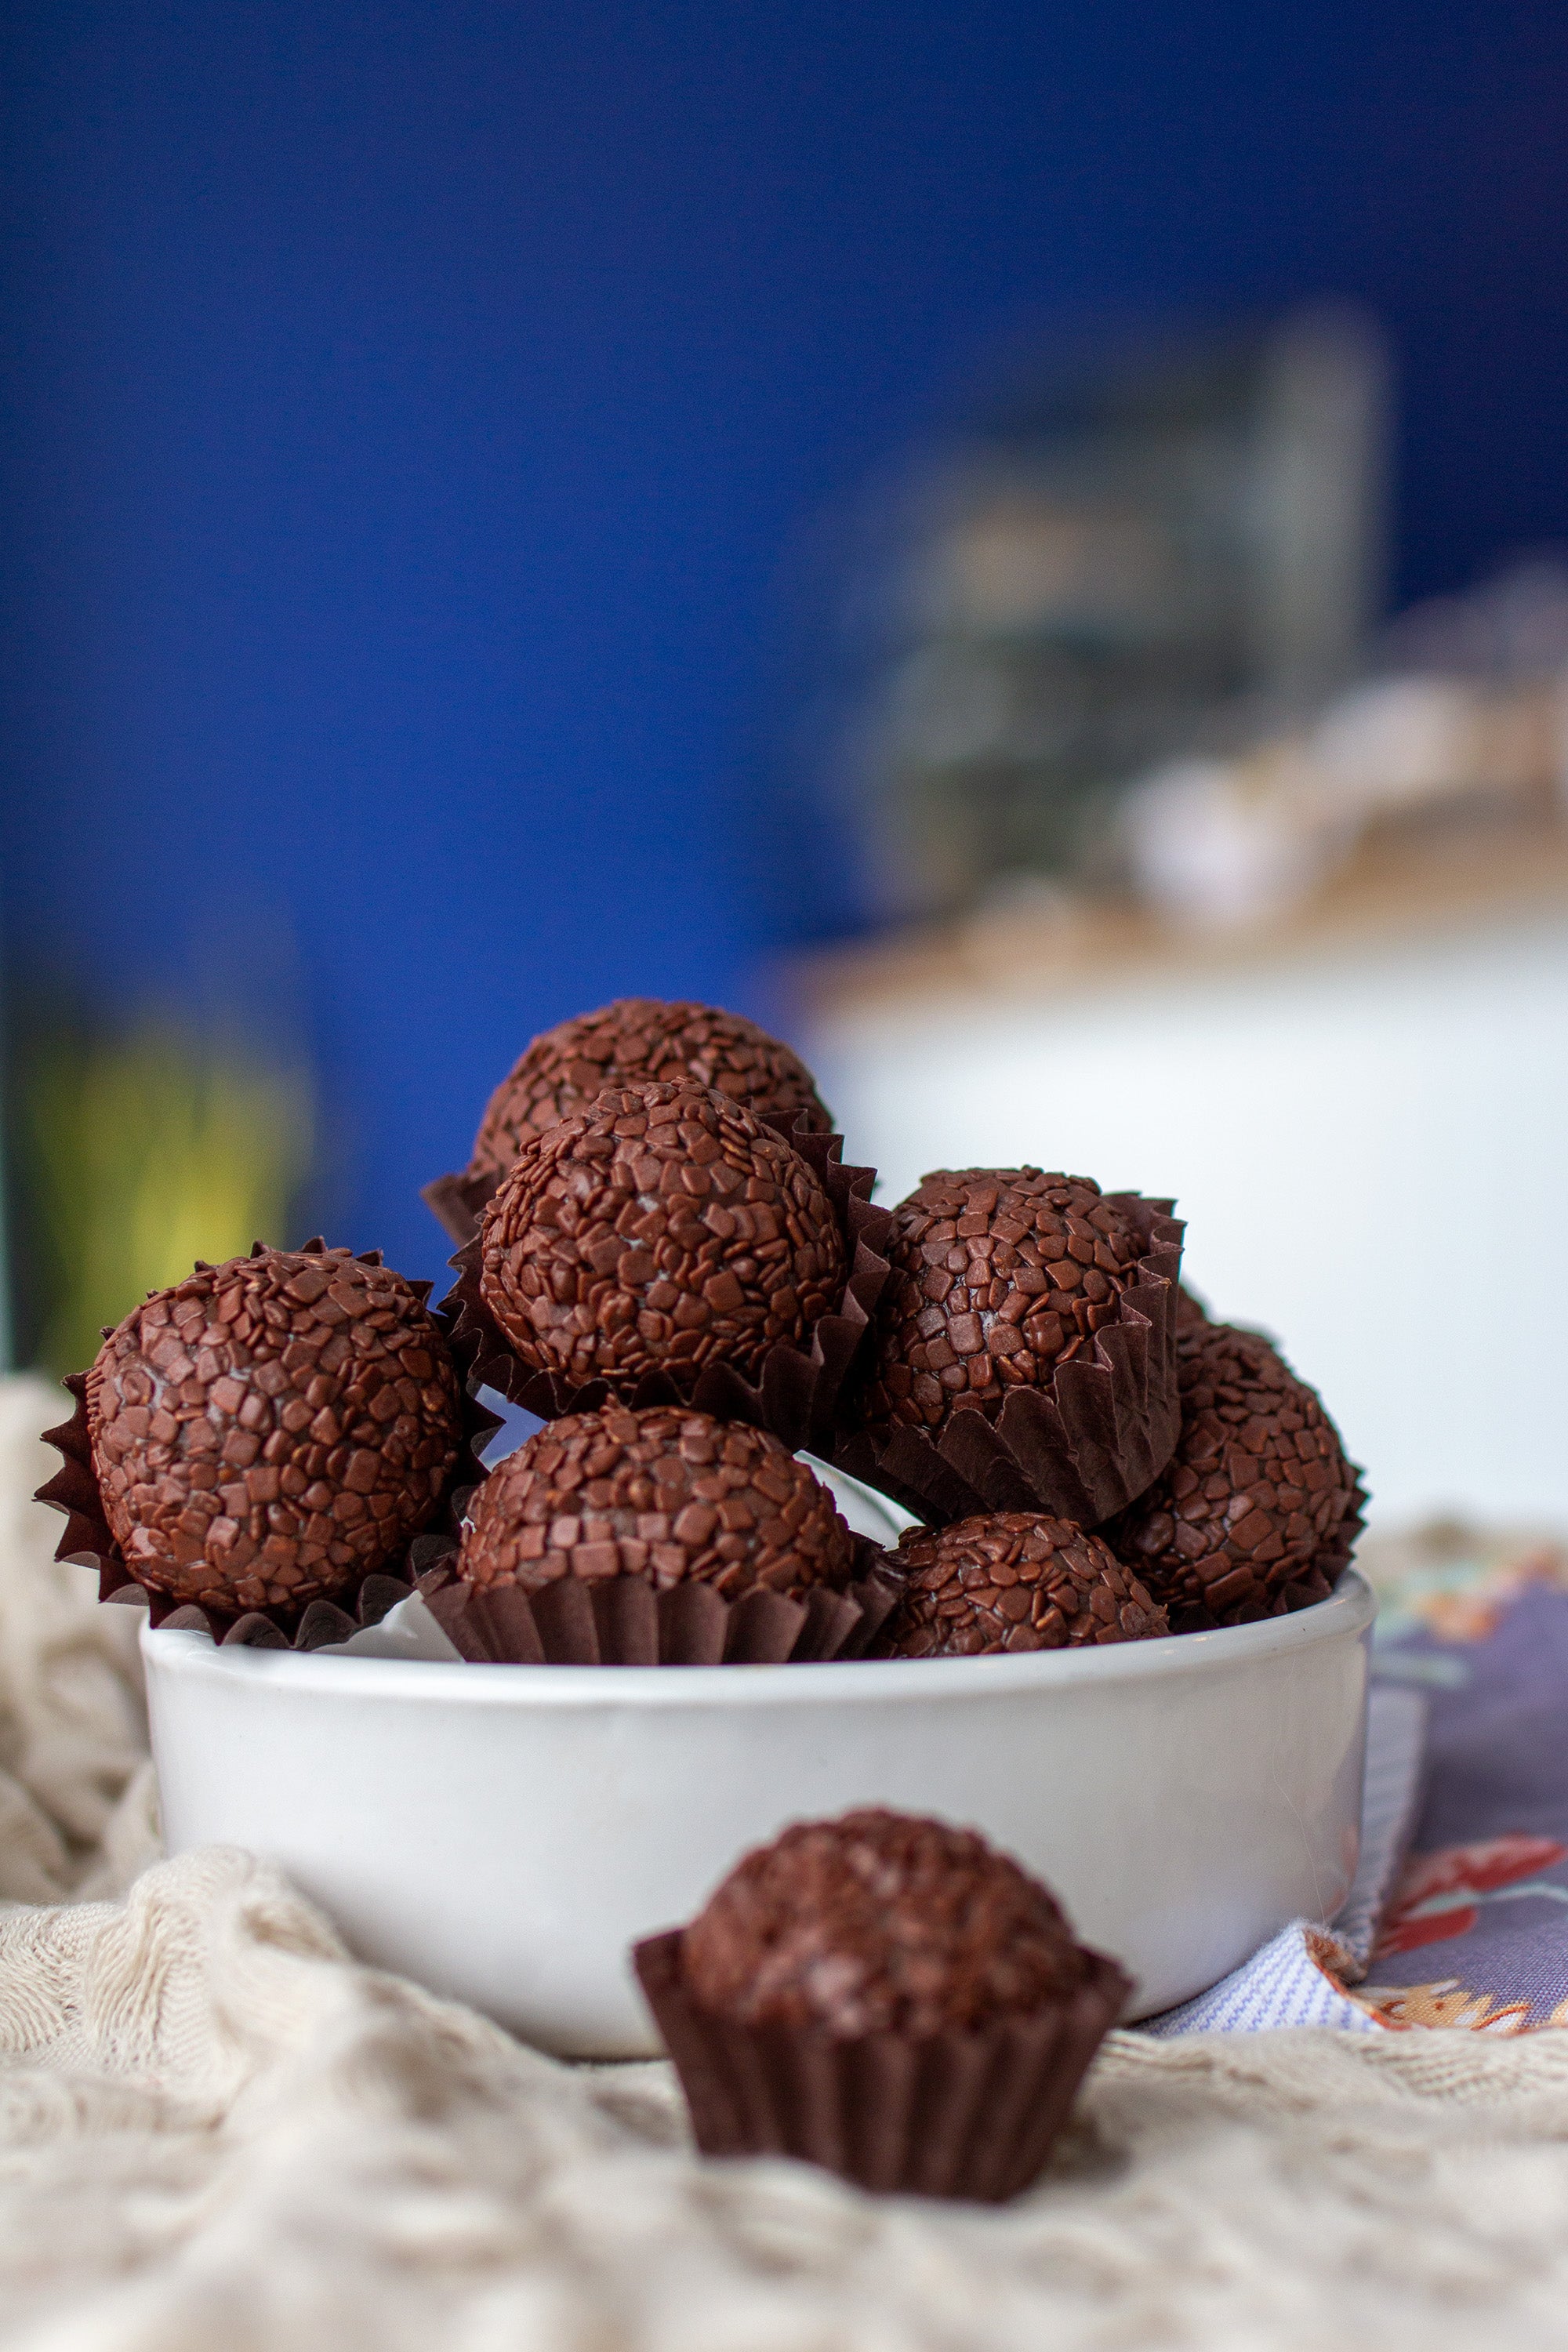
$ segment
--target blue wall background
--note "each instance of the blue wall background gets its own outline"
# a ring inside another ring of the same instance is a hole
[[[1567,534],[1568,10],[1465,0],[1260,9],[1250,0],[1099,10],[1035,0],[1020,5],[494,5],[147,0],[147,5],[12,7],[3,20],[7,289],[4,320],[5,927],[24,971],[71,970],[112,1007],[158,1000],[238,1006],[262,1034],[300,1028],[318,1059],[336,1127],[333,1234],[432,1274],[443,1253],[414,1191],[429,1171],[461,1160],[486,1091],[536,1027],[618,992],[694,993],[763,1012],[767,953],[853,919],[856,895],[829,822],[792,805],[765,745],[781,562],[804,524],[931,418],[998,341],[1109,302],[1129,309],[1344,293],[1371,302],[1394,334],[1403,383],[1399,593],[1458,586],[1509,545]]]

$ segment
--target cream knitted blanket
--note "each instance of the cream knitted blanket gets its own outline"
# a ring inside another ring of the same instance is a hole
[[[121,1900],[81,1900],[130,1879],[153,1849],[129,1615],[92,1608],[76,1575],[47,1566],[53,1524],[22,1506],[48,1399],[17,1382],[0,1400],[0,2345],[41,2352],[1043,2352],[1043,2347],[1241,2347],[1560,2346],[1568,2331],[1568,2036],[1293,2032],[1167,2042],[1114,2035],[1038,2189],[1002,2213],[868,2200],[803,2167],[694,2162],[666,2067],[567,2068],[526,2050],[474,2014],[353,1963],[327,1923],[268,1867],[226,1849],[146,1866]]]

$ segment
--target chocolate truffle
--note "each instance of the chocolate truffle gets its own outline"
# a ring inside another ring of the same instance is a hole
[[[1212,1320],[1205,1305],[1185,1284],[1178,1284],[1176,1297],[1176,1323],[1179,1330],[1198,1328],[1207,1328]]]
[[[462,1445],[458,1383],[443,1339],[415,1289],[394,1271],[342,1249],[299,1253],[266,1249],[196,1271],[174,1288],[154,1293],[109,1336],[88,1378],[92,1457],[105,1517],[135,1580],[180,1601],[227,1612],[288,1608],[338,1592],[389,1562],[436,1511]]]
[[[772,1435],[681,1408],[609,1408],[552,1422],[499,1465],[473,1498],[458,1559],[459,1575],[479,1589],[514,1582],[531,1592],[567,1574],[590,1582],[626,1574],[644,1574],[661,1591],[690,1579],[706,1582],[728,1599],[761,1586],[792,1596],[821,1582],[839,1588],[852,1572],[853,1540],[826,1488]]]
[[[909,1581],[901,1602],[878,1645],[882,1655],[913,1658],[1039,1650],[1163,1636],[1168,1630],[1164,1612],[1103,1540],[1064,1520],[1038,1513],[1011,1512],[972,1517],[940,1529],[907,1529],[893,1557]]]
[[[1089,1966],[1047,1890],[973,1832],[879,1808],[866,1808],[828,1822],[797,1823],[738,1863],[682,1937],[681,1959],[687,1990],[706,2008],[755,2025],[810,2026],[842,2039],[891,2032],[920,2040],[1030,2012],[1077,1990]]]
[[[808,1070],[790,1048],[741,1016],[695,1003],[630,998],[564,1022],[536,1037],[489,1101],[476,1138],[469,1173],[505,1171],[526,1141],[585,1107],[609,1085],[687,1077],[751,1109],[759,1119],[790,1124],[802,1114],[809,1129],[827,1133],[833,1125]]]
[[[808,1344],[814,1324],[838,1303],[847,1274],[847,1248],[828,1196],[808,1162],[743,1108],[688,1080],[612,1088],[525,1145],[482,1218],[479,1286],[484,1306],[521,1361],[579,1385],[600,1377],[622,1396],[657,1370],[689,1388],[707,1365],[723,1362],[751,1379],[775,1343]]]
[[[1194,1323],[1182,1328],[1177,1345],[1183,1422],[1176,1454],[1158,1481],[1102,1532],[1168,1610],[1175,1631],[1254,1621],[1324,1599],[1346,1562],[1362,1518],[1359,1480],[1317,1395],[1295,1377],[1267,1340],[1229,1326]]]
[[[895,1210],[887,1251],[892,1269],[877,1310],[878,1353],[864,1407],[870,1430],[882,1440],[901,1424],[935,1433],[958,1406],[995,1418],[1011,1387],[1047,1385],[1058,1368],[1089,1348],[1093,1333],[1113,1319],[1145,1246],[1131,1219],[1089,1180],[1026,1169],[933,1172]]]
[[[872,2189],[1003,2202],[1036,2179],[1097,2049],[1133,1988],[1116,1962],[1079,1947],[1048,1891],[976,1834],[937,1821],[868,1807],[832,1821],[798,1823],[736,1864],[694,1922],[638,1944],[634,1965],[681,2080],[698,2147],[709,2156],[795,2155]]]

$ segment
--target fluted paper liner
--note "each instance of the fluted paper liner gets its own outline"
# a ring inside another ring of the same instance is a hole
[[[637,1666],[823,1662],[860,1656],[897,1601],[899,1583],[880,1569],[876,1547],[858,1538],[856,1577],[842,1588],[816,1585],[796,1599],[760,1587],[729,1600],[701,1580],[689,1580],[661,1591],[646,1573],[588,1580],[567,1574],[531,1594],[517,1585],[470,1587],[445,1562],[420,1580],[419,1593],[455,1647],[469,1662]]]
[[[420,1196],[452,1241],[460,1247],[477,1237],[484,1208],[505,1177],[506,1170],[471,1170],[444,1174],[420,1188]]]
[[[486,1475],[478,1454],[500,1421],[458,1383],[463,1444],[436,1514],[395,1559],[353,1581],[331,1600],[321,1596],[297,1608],[229,1612],[176,1601],[136,1579],[107,1523],[92,1458],[89,1398],[91,1368],[63,1380],[76,1404],[70,1419],[42,1434],[63,1455],[61,1470],[37,1490],[36,1498],[67,1514],[67,1527],[56,1549],[55,1559],[93,1567],[99,1573],[100,1601],[147,1603],[153,1627],[208,1632],[216,1643],[308,1650],[342,1641],[363,1627],[374,1624],[409,1594],[434,1558],[452,1548],[468,1496]],[[412,1280],[407,1286],[424,1304],[433,1285]],[[301,1255],[321,1254],[327,1245],[320,1236],[304,1244]],[[360,1263],[381,1265],[382,1252],[360,1253]]]
[[[685,1988],[679,1929],[639,1942],[632,1954],[642,1988],[681,2082],[699,2149],[708,2156],[784,2155],[809,2160],[867,2189],[1000,2204],[1027,2188],[1038,2176],[1096,2051],[1133,1987],[1114,1960],[1091,1953],[1089,1975],[1076,1991],[1026,2016],[917,2040],[889,2032],[844,2040],[819,2029],[746,2024],[701,2007]]]
[[[935,1434],[901,1425],[880,1443],[847,1411],[830,1457],[840,1469],[887,1493],[931,1524],[944,1525],[979,1513],[1042,1510],[1088,1528],[1096,1527],[1152,1485],[1174,1453],[1181,1427],[1176,1354],[1183,1223],[1172,1215],[1173,1202],[1125,1192],[1105,1196],[1141,1227],[1145,1250],[1119,1301],[1118,1318],[1093,1335],[1086,1352],[1058,1367],[1047,1385],[1010,1389],[994,1422],[974,1408],[960,1406]]]
[[[663,1369],[644,1375],[627,1395],[601,1377],[581,1384],[527,1365],[515,1355],[482,1297],[478,1232],[450,1259],[458,1278],[436,1311],[447,1328],[452,1350],[471,1393],[486,1386],[545,1421],[599,1408],[613,1399],[636,1408],[679,1404],[763,1428],[780,1438],[792,1452],[805,1449],[830,1459],[846,1383],[867,1342],[872,1314],[890,1270],[884,1250],[891,1213],[870,1202],[876,1171],[842,1161],[843,1138],[767,1122],[812,1167],[828,1198],[844,1238],[848,1272],[839,1306],[815,1324],[806,1346],[778,1342],[763,1357],[753,1382],[729,1363],[709,1363],[692,1381],[679,1382]]]

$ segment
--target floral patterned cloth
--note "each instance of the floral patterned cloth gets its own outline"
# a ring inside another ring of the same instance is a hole
[[[1480,1540],[1458,1529],[1436,1528],[1401,1546],[1370,1549],[1364,1562],[1384,1599],[1376,1655],[1379,1678],[1424,1689],[1429,1706],[1425,1786],[1411,1847],[1373,1944],[1364,1981],[1344,1986],[1350,2000],[1386,2028],[1455,2027],[1510,2035],[1568,2024],[1568,1547],[1530,1538]]]
[[[1437,1524],[1411,1538],[1363,1540],[1356,1562],[1379,1593],[1360,1865],[1351,1895],[1332,1922],[1293,1921],[1224,1980],[1138,2029],[1159,2039],[1324,2025],[1363,2034],[1437,2026],[1512,2035],[1568,2023],[1568,1547],[1545,1538],[1492,1536]]]

